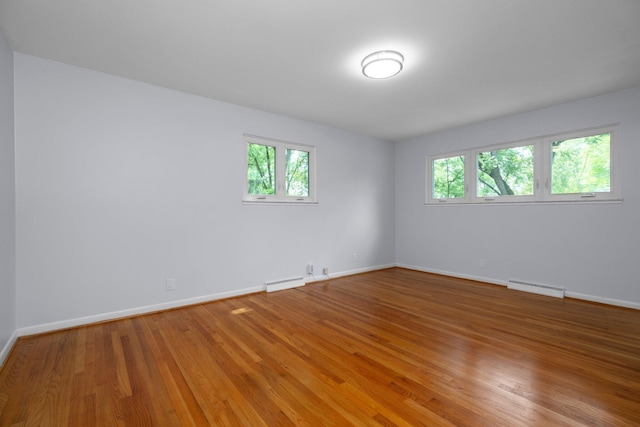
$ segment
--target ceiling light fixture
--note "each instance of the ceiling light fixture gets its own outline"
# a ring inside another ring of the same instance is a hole
[[[364,58],[361,64],[363,74],[367,77],[374,79],[382,79],[394,76],[400,72],[403,68],[404,56],[398,52],[394,51],[383,50],[370,54]]]

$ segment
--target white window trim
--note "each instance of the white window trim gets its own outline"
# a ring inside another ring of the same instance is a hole
[[[523,140],[442,154],[427,156],[426,165],[426,205],[475,204],[485,204],[565,203],[621,202],[620,177],[618,158],[619,142],[619,124],[612,124],[603,126],[539,137]],[[610,192],[563,194],[551,194],[551,182],[551,143],[560,140],[564,140],[606,133],[611,133],[610,146]],[[499,150],[523,146],[534,145],[534,195],[495,196],[491,197],[477,196],[477,157],[479,153],[494,150]],[[465,197],[445,199],[433,198],[433,160],[461,156],[465,156]]]
[[[316,149],[314,146],[245,134],[243,135],[244,147],[243,167],[244,175],[243,203],[269,204],[317,204],[316,195]],[[276,170],[276,194],[272,195],[264,194],[248,194],[248,167],[247,163],[248,155],[248,148],[249,144],[256,144],[276,147],[276,162],[275,166]],[[285,157],[284,153],[286,149],[290,149],[309,152],[309,195],[305,197],[293,196],[287,196],[285,186]]]
[[[472,159],[467,166],[470,170],[469,179],[472,184],[470,187],[473,191],[468,192],[472,203],[519,203],[537,201],[540,197],[540,191],[536,182],[536,178],[538,175],[540,162],[541,158],[540,139],[529,139],[510,143],[497,145],[476,149],[471,152]],[[483,152],[529,146],[533,145],[534,155],[534,178],[533,187],[534,193],[531,195],[507,195],[485,196],[477,196],[477,189],[478,172],[477,161],[477,156]]]
[[[569,202],[582,201],[586,202],[591,201],[620,201],[620,189],[619,170],[617,153],[618,151],[618,124],[600,127],[545,137],[542,144],[548,149],[544,156],[543,162],[545,180],[544,184],[544,201],[562,201]],[[551,143],[558,140],[564,140],[606,133],[610,133],[610,192],[604,192],[583,193],[561,194],[552,194],[550,189],[551,183]]]
[[[432,204],[460,204],[469,203],[469,177],[470,175],[468,158],[469,152],[459,151],[461,152],[448,153],[444,155],[428,156],[426,166],[427,174],[426,195],[427,203]],[[464,174],[465,178],[464,187],[464,197],[452,198],[433,198],[433,192],[434,181],[433,178],[433,162],[437,160],[455,157],[459,157],[460,156],[465,156],[465,161]]]

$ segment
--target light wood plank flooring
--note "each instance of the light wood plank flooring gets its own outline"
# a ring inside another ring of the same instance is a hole
[[[252,295],[20,339],[0,372],[0,426],[327,426],[331,425],[442,426],[640,426],[640,311],[533,295],[484,284],[396,268],[312,284],[297,289]]]

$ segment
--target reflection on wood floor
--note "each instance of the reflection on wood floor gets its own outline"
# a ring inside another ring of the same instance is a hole
[[[135,426],[280,426],[377,425],[394,426],[640,426],[640,311],[511,291],[507,288],[396,268],[306,285],[281,292],[256,294],[20,339],[0,372],[0,426],[29,425],[54,426],[130,425]]]

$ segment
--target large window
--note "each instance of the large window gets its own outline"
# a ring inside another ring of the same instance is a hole
[[[615,154],[616,125],[601,128],[533,139],[516,143],[504,144],[458,153],[427,157],[427,203],[481,203],[526,202],[604,200],[615,200],[619,198]]]
[[[246,180],[244,201],[267,202],[280,202],[303,203],[315,202],[315,147],[245,135],[246,151]]]

